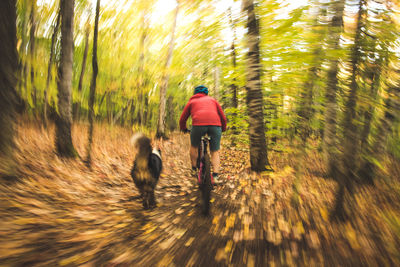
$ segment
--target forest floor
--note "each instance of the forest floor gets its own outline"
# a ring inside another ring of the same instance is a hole
[[[328,215],[334,201],[336,186],[334,181],[324,178],[321,159],[317,151],[310,151],[305,162],[304,175],[300,180],[300,202],[296,205],[292,204],[295,158],[286,152],[268,154],[274,171],[257,175],[249,171],[249,157],[245,147],[231,147],[228,140],[223,140],[222,159],[222,177],[226,184],[213,190],[212,214],[208,217],[201,216],[195,179],[189,176],[188,135],[172,134],[170,140],[161,143],[164,165],[164,170],[156,190],[158,205],[155,209],[148,211],[143,210],[137,191],[129,175],[134,154],[129,142],[133,131],[115,126],[97,125],[95,129],[92,170],[88,169],[80,159],[60,159],[54,152],[54,128],[45,131],[28,122],[18,126],[17,148],[18,179],[0,182],[0,266],[247,266],[395,266],[400,264],[400,186],[398,166],[394,163],[388,166],[388,176],[397,183],[380,182],[373,186],[359,186],[353,194],[353,200],[345,204],[352,216],[345,222],[331,222]],[[73,126],[73,141],[80,155],[85,155],[87,128],[83,125]]]

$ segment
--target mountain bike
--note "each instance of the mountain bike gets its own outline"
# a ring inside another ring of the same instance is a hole
[[[210,210],[210,206],[211,192],[213,188],[213,179],[211,173],[211,167],[210,156],[208,151],[209,143],[211,139],[209,136],[203,136],[201,139],[201,143],[198,149],[197,166],[198,170],[198,182],[202,197],[202,211],[204,215],[208,215]]]

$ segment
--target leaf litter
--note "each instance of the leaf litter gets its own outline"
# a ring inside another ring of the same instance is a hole
[[[249,171],[249,157],[247,149],[230,147],[227,140],[223,140],[221,153],[222,179],[227,182],[213,191],[212,215],[204,218],[200,213],[199,196],[195,179],[190,176],[187,148],[189,144],[188,136],[174,133],[168,141],[161,142],[164,170],[155,192],[158,204],[154,210],[144,211],[129,174],[134,155],[129,143],[132,131],[116,126],[96,125],[93,149],[93,166],[90,171],[79,159],[61,159],[54,152],[54,126],[47,132],[30,123],[18,125],[17,151],[16,155],[18,179],[12,183],[0,183],[0,265],[74,266],[81,265],[96,266],[101,265],[174,266],[230,265],[239,266],[292,265],[399,265],[400,220],[398,195],[392,194],[389,187],[382,183],[373,188],[364,187],[355,193],[355,200],[350,206],[353,215],[347,223],[330,222],[328,214],[334,202],[335,182],[313,174],[312,169],[319,168],[323,170],[322,160],[317,153],[310,153],[304,175],[301,179],[300,200],[296,207],[291,202],[295,177],[294,166],[296,161],[290,153],[269,153],[269,160],[275,172],[265,172],[258,175]],[[74,125],[72,134],[75,147],[81,156],[85,153],[87,130],[86,125]]]

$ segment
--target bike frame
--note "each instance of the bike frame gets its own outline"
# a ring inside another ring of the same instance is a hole
[[[210,137],[206,136],[203,136],[201,139],[201,143],[198,150],[197,164],[198,170],[199,168],[198,177],[198,181],[200,185],[203,181],[202,180],[203,177],[200,176],[202,176],[205,164],[205,154],[208,153],[207,150],[208,144],[210,140]]]
[[[208,154],[207,149],[210,139],[211,138],[207,136],[202,136],[201,143],[198,150],[197,167],[199,168],[198,177],[198,182],[200,190],[202,194],[203,202],[203,211],[205,215],[209,215],[210,204],[211,192],[213,185],[213,180],[210,169],[210,157]]]

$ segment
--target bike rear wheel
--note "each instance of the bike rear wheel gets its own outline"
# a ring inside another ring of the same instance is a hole
[[[202,184],[201,182],[200,187],[202,194],[202,210],[204,215],[208,215],[210,211],[210,204],[212,187],[213,187],[211,179],[211,169],[210,164],[211,166],[209,154],[207,152],[204,156],[204,165],[201,171],[202,179]]]

